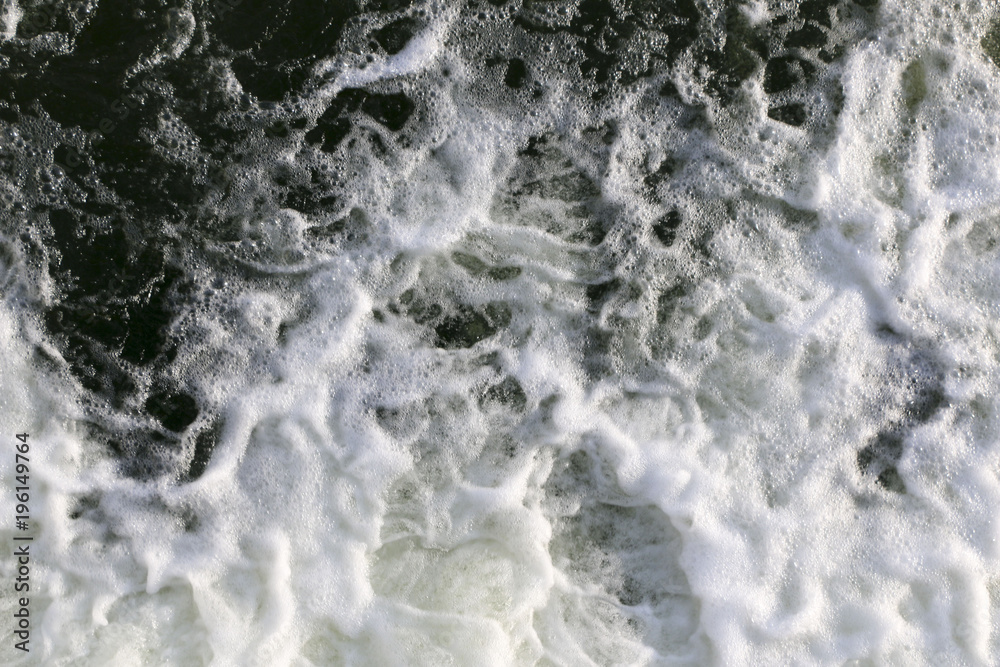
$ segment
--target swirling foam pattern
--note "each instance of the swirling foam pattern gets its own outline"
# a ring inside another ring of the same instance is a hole
[[[31,432],[33,459],[32,653],[0,646],[7,665],[993,665],[1000,659],[1000,22],[993,4],[976,0],[524,0],[58,1],[16,0],[0,15],[0,309],[0,438]],[[4,583],[0,617],[9,619],[17,601]],[[13,456],[1,456],[4,484],[13,486]],[[2,581],[11,581],[17,563],[5,553]]]

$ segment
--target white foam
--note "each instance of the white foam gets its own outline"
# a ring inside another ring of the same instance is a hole
[[[513,118],[478,102],[470,82],[480,70],[449,36],[464,20],[456,10],[442,13],[400,53],[362,68],[325,64],[332,82],[301,106],[318,109],[343,88],[379,83],[413,91],[436,63],[459,64],[407,153],[378,162],[357,147],[349,201],[326,213],[254,209],[272,163],[249,157],[233,188],[247,197],[215,213],[240,219],[241,242],[216,241],[186,260],[218,284],[178,325],[185,333],[176,366],[223,424],[210,464],[191,484],[125,480],[83,429],[79,394],[67,378],[33,363],[16,323],[25,306],[0,319],[0,422],[8,433],[33,428],[40,524],[34,659],[59,664],[665,664],[992,664],[998,656],[996,581],[1000,575],[998,359],[997,163],[997,69],[975,50],[977,33],[952,15],[958,41],[925,46],[927,23],[911,4],[884,2],[874,39],[856,45],[827,76],[844,83],[845,107],[825,140],[769,120],[760,82],[748,82],[738,105],[709,110],[724,135],[679,127],[682,111],[635,92],[607,145],[587,137],[615,112],[562,83],[533,117]],[[444,318],[501,301],[509,306],[510,325],[466,348],[435,344],[443,334],[413,313],[439,305]],[[895,493],[859,469],[859,450],[895,427],[906,445],[895,467],[907,493]],[[344,217],[353,206],[363,210],[367,226],[357,239],[307,243],[309,233]],[[648,228],[673,207],[684,215],[677,242],[666,248]],[[902,73],[924,58],[927,94],[908,110]],[[642,178],[665,155],[681,165],[650,197]],[[942,405],[920,423],[909,406],[924,391],[941,391]],[[548,128],[551,144],[529,157],[518,151]],[[697,72],[677,71],[689,100],[700,93]],[[586,240],[593,222],[602,223],[603,245]],[[186,137],[187,128],[165,122],[163,136]],[[745,9],[756,22],[767,18],[759,2]],[[616,279],[607,296],[592,288]],[[86,513],[70,520],[82,497]]]

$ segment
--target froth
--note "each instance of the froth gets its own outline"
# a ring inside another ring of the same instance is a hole
[[[908,3],[832,3],[806,18],[783,6],[747,5],[737,12],[707,11],[695,37],[678,28],[686,2],[630,59],[572,39],[590,10],[575,2],[547,13],[536,7],[407,10],[376,19],[377,27],[421,25],[404,45],[387,40],[370,59],[346,52],[314,63],[295,97],[262,102],[223,54],[215,66],[226,139],[201,130],[191,115],[160,114],[146,139],[151,153],[206,182],[193,220],[156,227],[178,271],[162,355],[128,362],[136,387],[118,404],[73,375],[28,314],[64,297],[38,265],[2,258],[10,318],[3,318],[0,422],[20,431],[24,413],[36,415],[41,517],[37,638],[43,659],[100,663],[229,664],[988,664],[996,658],[997,481],[997,310],[996,67],[982,54],[983,12],[939,7],[940,29]],[[57,141],[42,132],[21,141],[25,181],[4,191],[21,198]],[[143,477],[115,459],[135,454],[128,434],[144,434],[165,464]],[[176,12],[169,59],[191,52],[198,32],[187,12]],[[769,59],[731,45],[773,24]],[[68,210],[80,196],[76,178],[57,180],[48,195]],[[523,54],[492,29],[517,15]],[[222,178],[209,178],[208,153],[230,157]],[[198,407],[184,423],[177,387]],[[344,30],[360,44],[370,31],[359,23]],[[59,236],[57,216],[35,236]]]

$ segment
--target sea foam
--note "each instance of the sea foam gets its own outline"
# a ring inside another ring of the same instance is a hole
[[[181,83],[168,81],[159,95],[179,108],[145,129],[150,153],[203,179],[203,196],[182,215],[168,211],[154,229],[179,271],[159,361],[125,363],[135,387],[103,395],[76,372],[72,335],[52,332],[44,314],[69,293],[53,268],[73,244],[49,251],[58,226],[39,217],[28,241],[5,235],[0,422],[8,435],[31,429],[36,503],[32,654],[0,649],[11,664],[455,665],[989,665],[998,659],[998,359],[998,69],[983,48],[992,17],[977,3],[768,3],[704,9],[695,34],[682,31],[687,2],[674,2],[659,28],[620,37],[614,58],[571,31],[589,16],[588,2],[462,7],[433,3],[345,27],[343,52],[312,62],[298,93],[270,102],[233,52],[204,53],[228,144],[203,130],[179,102]],[[39,165],[79,134],[53,127],[4,141],[30,175],[10,187],[11,198],[31,202]],[[183,11],[147,66],[152,70],[212,43],[212,18]],[[398,51],[363,57],[369,35],[406,18],[414,34]],[[190,420],[175,430],[152,408],[178,386],[198,405]],[[75,205],[84,177],[70,173],[51,189],[59,208]],[[769,61],[732,46],[773,24]],[[206,163],[228,154],[224,178],[210,181]],[[155,458],[151,471],[128,463],[138,453]],[[99,236],[116,224],[109,216],[94,224]]]

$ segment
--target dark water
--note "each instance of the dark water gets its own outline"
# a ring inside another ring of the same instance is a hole
[[[127,2],[25,4],[15,39],[3,43],[4,120],[13,132],[6,158],[10,223],[23,227],[19,240],[37,275],[53,281],[53,299],[42,307],[45,328],[76,378],[103,407],[151,416],[163,427],[106,436],[128,475],[146,479],[166,473],[198,477],[208,451],[182,462],[169,454],[173,442],[210,406],[199,405],[194,389],[171,368],[183,335],[176,322],[202,291],[190,264],[233,262],[237,257],[203,257],[205,243],[240,241],[241,233],[226,217],[248,207],[337,218],[313,234],[348,235],[352,165],[362,144],[366,160],[392,163],[395,152],[425,149],[437,111],[430,93],[450,76],[444,65],[432,80],[342,89],[321,109],[303,102],[327,81],[314,73],[318,64],[337,57],[359,63],[399,53],[432,19],[435,8],[407,2],[244,2],[175,6]],[[825,72],[851,42],[871,31],[876,3],[814,1],[791,5],[753,26],[738,3],[706,9],[693,2],[603,2],[472,3],[449,9],[462,15],[451,39],[479,68],[463,74],[477,105],[506,114],[529,114],[560,86],[578,87],[603,123],[583,130],[608,146],[615,141],[617,121],[611,117],[617,98],[642,91],[651,112],[662,105],[680,109],[680,123],[710,133],[709,105],[730,103],[748,79],[762,77],[769,118],[817,133],[835,123],[844,92]],[[661,203],[660,184],[684,165],[667,155],[647,169],[642,193],[664,211],[650,226],[658,242],[670,247],[685,230],[680,209]],[[467,347],[495,331],[503,319],[469,311],[436,325],[442,348]],[[583,175],[567,175],[564,182],[530,181],[511,195],[559,189],[584,205],[600,191]],[[671,75],[682,58],[699,62],[706,99],[686,104]],[[566,128],[556,128],[529,139],[519,152],[530,159],[561,139]],[[585,241],[598,245],[614,222],[605,211],[586,223]],[[599,302],[616,285],[600,284],[588,294]],[[246,185],[240,166],[253,161],[255,182]],[[276,157],[291,152],[297,159],[283,164]]]

